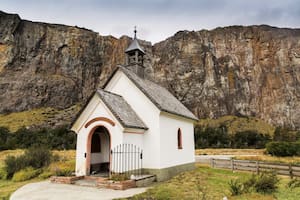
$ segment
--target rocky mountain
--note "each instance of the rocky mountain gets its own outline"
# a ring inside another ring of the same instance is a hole
[[[147,54],[146,61],[148,77],[165,86],[200,118],[215,118],[226,115],[253,116],[260,118],[272,124],[289,126],[293,128],[300,128],[300,30],[270,27],[265,25],[259,26],[236,26],[197,31],[179,31],[173,36],[163,41],[153,45],[146,41],[140,41]],[[124,64],[124,51],[130,42],[130,37],[124,36],[118,39],[111,36],[102,36],[95,32],[83,28],[54,24],[50,24],[23,20],[17,15],[0,12],[0,113],[7,113],[27,110],[40,107],[52,107],[58,109],[67,108],[79,102],[84,102],[97,87],[101,87],[117,64]]]

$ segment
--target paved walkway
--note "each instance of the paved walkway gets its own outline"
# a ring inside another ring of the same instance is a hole
[[[12,194],[10,200],[69,200],[108,200],[116,198],[124,198],[132,196],[141,193],[145,192],[147,188],[135,188],[122,191],[119,190],[103,189],[73,185],[63,184],[50,183],[50,181],[42,181],[44,182],[32,183],[28,184],[22,187]]]

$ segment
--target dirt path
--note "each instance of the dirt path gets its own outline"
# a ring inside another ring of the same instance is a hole
[[[28,184],[22,187],[16,191],[12,194],[10,200],[29,200],[27,199],[34,200],[108,200],[116,198],[123,198],[133,196],[133,195],[145,192],[147,188],[135,188],[122,191],[116,190],[106,189],[102,189],[91,187],[87,187],[74,185],[60,184],[50,183],[50,181],[42,181],[44,182],[32,183]]]

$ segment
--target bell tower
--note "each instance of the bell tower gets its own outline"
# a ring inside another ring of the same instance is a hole
[[[145,74],[144,59],[145,52],[144,51],[139,44],[136,35],[137,31],[135,26],[134,33],[134,38],[130,45],[129,46],[125,51],[126,55],[126,67],[131,70],[135,72],[139,77],[144,78]]]

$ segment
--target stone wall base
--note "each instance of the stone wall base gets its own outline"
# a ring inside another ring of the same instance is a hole
[[[169,179],[178,174],[182,172],[191,170],[195,169],[195,163],[193,162],[194,163],[189,163],[181,165],[179,165],[171,167],[159,169],[154,169],[144,168],[143,171],[144,174],[151,174],[156,175],[156,180],[159,181],[164,181]]]

